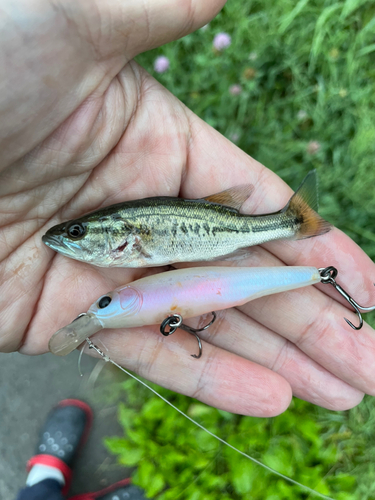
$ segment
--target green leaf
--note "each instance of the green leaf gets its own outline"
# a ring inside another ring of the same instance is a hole
[[[123,450],[118,460],[122,465],[129,466],[134,466],[138,465],[143,456],[144,453],[142,449],[131,447],[133,448],[128,448],[127,450]]]
[[[194,419],[198,419],[204,416],[211,415],[216,411],[216,410],[211,407],[207,406],[207,405],[195,403],[190,405],[187,414]]]
[[[253,464],[249,462],[242,462],[237,464],[237,465],[232,471],[231,477],[235,490],[237,494],[242,495],[250,492],[255,479],[256,475]]]
[[[134,410],[129,408],[122,404],[120,404],[118,411],[118,417],[119,421],[124,428],[125,429],[126,429],[130,428],[134,420],[136,413]]]
[[[142,412],[141,411],[143,417],[150,419],[154,419],[159,420],[163,414],[166,410],[166,403],[160,399],[158,398],[152,398],[143,405]]]
[[[152,478],[152,481],[150,486],[148,487],[147,492],[148,496],[152,498],[164,488],[166,483],[164,477],[160,474],[156,473]]]
[[[124,438],[112,437],[114,438],[106,438],[104,439],[104,443],[107,448],[111,453],[116,454],[121,454],[123,453],[125,449],[127,449],[129,445],[128,441]]]

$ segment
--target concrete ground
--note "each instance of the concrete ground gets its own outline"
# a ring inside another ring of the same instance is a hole
[[[91,434],[77,461],[72,482],[71,495],[101,489],[129,475],[128,471],[116,464],[116,459],[108,453],[102,442],[105,436],[122,435],[121,429],[116,418],[117,403],[116,398],[111,396],[111,392],[124,400],[124,394],[118,390],[119,383],[125,379],[110,365],[87,356],[83,356],[82,369],[84,376],[80,377],[78,370],[78,352],[73,353],[62,358],[49,354],[33,357],[25,356],[18,353],[0,354],[0,496],[1,500],[14,500],[18,490],[24,486],[26,477],[25,464],[35,451],[39,429],[50,409],[61,400],[67,398],[79,398],[89,403],[94,411],[94,421]]]

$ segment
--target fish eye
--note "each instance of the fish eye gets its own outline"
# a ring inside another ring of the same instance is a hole
[[[86,229],[83,224],[77,222],[73,222],[67,227],[66,231],[69,236],[73,239],[78,239],[82,237],[83,237],[86,232]]]
[[[98,303],[98,307],[101,309],[105,308],[110,304],[112,300],[111,297],[107,296],[103,296],[99,301]]]

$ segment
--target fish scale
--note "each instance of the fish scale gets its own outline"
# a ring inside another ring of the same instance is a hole
[[[210,261],[232,254],[240,249],[279,239],[300,239],[319,235],[328,231],[332,227],[317,214],[317,193],[315,172],[311,172],[284,208],[280,212],[254,216],[241,213],[239,209],[250,193],[250,186],[238,186],[204,199],[193,200],[169,197],[156,197],[124,202],[101,209],[74,220],[60,224],[48,230],[42,240],[51,248],[68,257],[103,267],[144,267],[161,266],[179,262]]]

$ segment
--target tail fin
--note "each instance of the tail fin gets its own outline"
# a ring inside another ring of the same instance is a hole
[[[291,198],[283,211],[295,219],[299,228],[296,234],[296,239],[304,239],[323,234],[329,231],[332,227],[330,223],[326,221],[317,213],[318,207],[318,198],[317,185],[316,170],[314,170],[309,172],[297,190]]]

